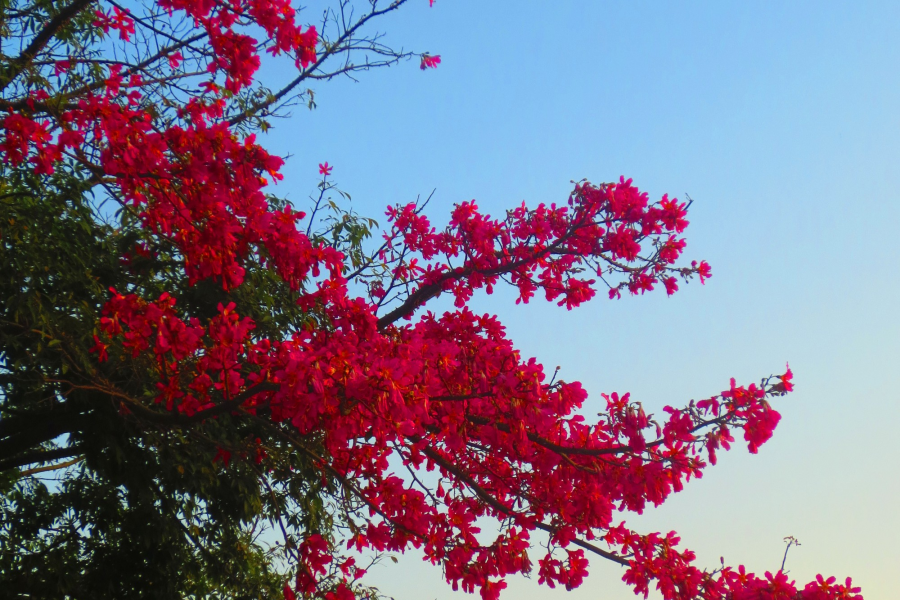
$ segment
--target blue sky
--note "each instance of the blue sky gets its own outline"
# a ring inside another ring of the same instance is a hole
[[[900,2],[476,2],[469,0],[416,1],[377,25],[394,45],[442,55],[440,68],[423,73],[414,62],[317,87],[317,110],[296,109],[292,119],[280,121],[263,142],[279,153],[292,155],[278,190],[302,205],[317,180],[316,163],[328,161],[359,212],[382,220],[384,206],[436,190],[430,214],[440,224],[454,203],[472,199],[495,214],[523,200],[530,204],[565,200],[573,180],[610,181],[624,174],[655,198],[665,193],[692,197],[687,256],[709,260],[715,276],[704,286],[693,283],[670,299],[663,293],[613,302],[599,299],[571,312],[542,302],[516,307],[507,293],[475,299],[476,310],[500,314],[517,346],[569,380],[581,380],[593,396],[588,414],[601,410],[600,392],[627,391],[655,410],[725,390],[730,376],[749,383],[791,364],[799,388],[776,406],[784,416],[774,438],[755,457],[738,448],[662,507],[628,521],[644,531],[675,529],[704,565],[743,564],[758,572],[779,568],[787,534],[801,539],[786,561],[791,576],[805,583],[818,573],[855,578],[869,600],[895,597],[894,571],[900,562],[900,518],[896,509],[900,480],[896,426],[900,412],[900,318],[897,313],[900,206]],[[412,554],[373,570],[370,581],[398,600],[463,598],[442,582],[440,572]],[[617,566],[594,560],[589,580],[568,598],[631,599]],[[549,598],[561,594],[522,579],[511,580],[505,598]]]

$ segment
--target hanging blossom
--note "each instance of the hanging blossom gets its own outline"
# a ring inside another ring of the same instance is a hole
[[[425,70],[429,68],[436,68],[441,63],[441,59],[440,55],[434,55],[424,54],[421,56],[420,69]]]

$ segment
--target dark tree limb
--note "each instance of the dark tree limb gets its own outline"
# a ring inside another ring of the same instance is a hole
[[[81,447],[74,446],[42,451],[32,451],[6,460],[0,461],[0,471],[4,471],[31,464],[48,462],[48,461],[80,455],[83,451]]]
[[[95,1],[93,0],[75,0],[64,8],[41,29],[22,53],[11,62],[0,80],[0,93],[4,90],[28,65],[65,24]]]

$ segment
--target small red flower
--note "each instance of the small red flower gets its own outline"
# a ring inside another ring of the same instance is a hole
[[[180,51],[176,51],[168,57],[168,63],[171,68],[177,68],[183,60],[183,56]]]
[[[792,381],[793,375],[788,363],[787,367],[787,371],[782,375],[776,377],[781,381],[772,387],[773,392],[785,394],[793,391],[794,385]]]
[[[69,70],[73,63],[69,60],[61,60],[54,63],[54,75],[58,76],[62,73]]]
[[[436,55],[432,56],[428,54],[423,54],[421,58],[420,69],[425,70],[428,68],[436,68],[441,63],[441,59],[440,55]]]
[[[89,351],[91,353],[97,353],[99,362],[104,362],[108,360],[108,354],[107,352],[108,344],[104,344],[96,334],[93,337],[95,344]]]
[[[230,463],[231,457],[231,452],[222,448],[217,448],[217,452],[213,460],[213,463],[216,463],[220,461],[227,467]]]
[[[699,276],[701,283],[704,284],[706,280],[712,276],[711,271],[710,265],[706,261],[702,261],[696,266],[696,261],[692,261],[692,267],[694,267]]]
[[[329,176],[333,170],[333,166],[330,166],[327,162],[319,164],[319,175]]]

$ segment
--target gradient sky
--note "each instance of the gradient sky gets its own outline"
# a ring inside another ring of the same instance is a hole
[[[662,507],[627,520],[643,532],[677,530],[702,565],[743,564],[755,572],[778,569],[788,534],[802,541],[787,557],[789,574],[804,584],[819,574],[854,577],[868,600],[895,598],[900,552],[900,452],[895,441],[900,408],[900,319],[897,312],[900,209],[900,2],[560,2],[444,0],[414,3],[377,24],[393,45],[442,55],[440,68],[423,73],[414,62],[317,87],[317,110],[299,109],[263,140],[269,148],[291,157],[278,190],[303,207],[318,178],[316,164],[328,160],[341,187],[351,193],[356,211],[383,220],[384,206],[436,191],[429,215],[440,225],[454,203],[473,199],[495,215],[516,203],[564,202],[574,180],[609,181],[625,175],[656,199],[663,193],[693,197],[686,257],[708,259],[715,275],[704,287],[694,282],[670,299],[663,292],[614,302],[599,299],[571,312],[541,301],[515,307],[508,292],[476,297],[474,310],[500,314],[517,346],[569,380],[581,380],[592,395],[586,413],[602,410],[601,392],[627,391],[654,411],[726,390],[730,376],[748,384],[792,364],[798,390],[776,404],[783,417],[774,437],[755,457],[738,447]],[[372,570],[369,581],[399,600],[459,600],[435,569],[412,553]],[[585,584],[566,598],[617,600],[635,597],[620,580],[621,568],[597,559]],[[511,578],[504,598],[533,599],[562,597],[533,580]]]

